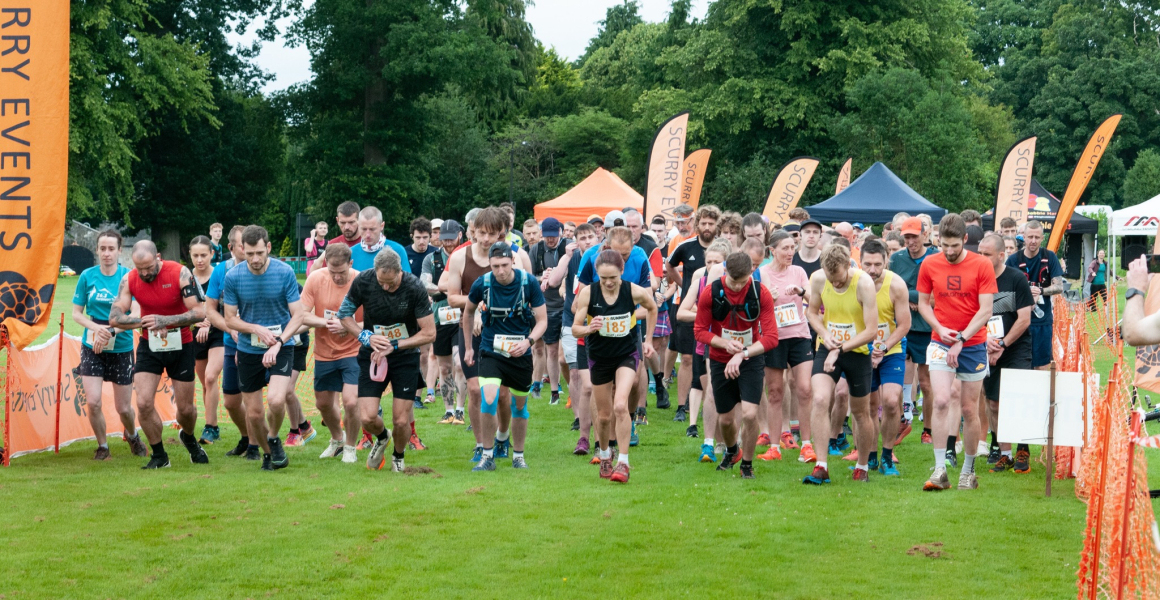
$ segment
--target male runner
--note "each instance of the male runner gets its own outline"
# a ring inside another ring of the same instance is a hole
[[[854,417],[856,430],[856,448],[861,451],[852,476],[855,481],[868,482],[868,466],[867,459],[875,431],[869,408],[869,399],[873,370],[871,357],[867,345],[876,337],[878,313],[874,283],[866,273],[850,266],[850,250],[839,244],[830,244],[821,254],[822,269],[811,276],[807,318],[818,339],[812,376],[811,434],[819,440],[827,440],[832,431],[831,405],[838,380],[844,376],[848,384],[850,397],[849,404]],[[803,479],[803,483],[818,485],[830,482],[828,471],[828,454],[819,452],[812,474]]]
[[[394,440],[392,472],[405,471],[405,452],[412,429],[414,401],[421,382],[419,349],[436,338],[436,330],[429,297],[419,278],[405,271],[406,267],[400,253],[388,248],[377,253],[372,268],[355,277],[337,315],[348,334],[357,338],[361,346],[357,358],[359,366],[358,399],[363,428],[376,438],[367,460],[367,469],[381,470],[386,463],[385,452],[393,431],[385,427],[380,411],[382,397],[388,385],[393,389],[392,416]],[[360,327],[354,316],[360,307],[363,311],[363,322]]]
[[[965,458],[958,485],[959,489],[975,489],[978,485],[974,467],[977,450],[982,434],[978,400],[983,380],[988,373],[986,324],[992,315],[993,296],[997,291],[994,269],[987,260],[962,248],[967,230],[961,217],[949,212],[939,224],[941,253],[922,262],[918,278],[919,312],[932,328],[932,337],[926,356],[930,373],[933,405],[932,412],[935,470],[922,489],[929,491],[945,490],[950,487],[946,466],[948,448],[941,446],[958,427],[960,410],[963,422]],[[961,394],[952,393],[956,377],[961,383]]]
[[[682,298],[688,293],[693,273],[704,265],[704,251],[715,239],[717,231],[717,222],[720,218],[721,212],[715,205],[703,205],[697,210],[693,227],[697,237],[686,240],[671,248],[667,263],[667,274],[670,281],[681,281],[680,293]],[[680,354],[681,366],[678,373],[678,397],[680,401],[674,419],[678,422],[685,422],[688,408],[688,396],[692,381],[692,373],[691,366],[696,347],[696,341],[692,329],[692,324],[679,322],[673,313],[670,322],[675,323],[670,341],[670,349]]]
[[[232,330],[238,332],[237,374],[247,417],[247,431],[264,451],[262,470],[275,470],[287,467],[289,462],[278,433],[286,412],[286,399],[289,392],[295,345],[299,342],[295,335],[302,323],[303,313],[297,281],[293,269],[281,261],[271,259],[269,236],[263,227],[250,225],[242,232],[241,239],[246,258],[244,267],[232,268],[224,277],[222,297],[226,322]],[[261,390],[268,387],[266,400],[271,408],[268,429]]]
[[[931,337],[931,327],[918,311],[918,297],[917,282],[920,267],[927,258],[938,253],[937,249],[927,245],[927,237],[930,230],[920,216],[906,218],[902,223],[900,231],[905,241],[905,250],[891,255],[888,269],[903,280],[908,289],[908,302],[911,313],[911,326],[907,336],[907,358],[914,366],[913,375],[907,380],[912,382],[916,378],[924,399],[923,408],[923,428],[921,442],[925,444],[932,443],[930,409],[932,405],[929,368],[926,359]],[[903,402],[910,402],[913,397],[913,384],[903,384]],[[909,432],[907,424],[899,434]]]
[[[893,449],[901,420],[901,407],[905,368],[905,354],[901,343],[909,331],[911,321],[908,298],[908,289],[902,279],[885,268],[888,258],[888,250],[881,240],[871,239],[863,244],[861,268],[874,281],[878,317],[871,359],[873,370],[870,407],[871,424],[874,428],[873,447],[868,458],[868,467],[886,475],[899,475],[893,456]],[[880,432],[882,443],[881,463],[878,462],[877,447]],[[882,407],[882,418],[879,426],[878,408]]]
[[[170,463],[162,438],[163,425],[155,409],[155,396],[163,371],[169,375],[175,399],[181,441],[190,454],[191,463],[208,464],[208,457],[195,438],[197,410],[194,404],[195,354],[190,326],[203,320],[205,315],[202,292],[189,269],[175,262],[163,261],[153,241],[141,240],[134,245],[132,255],[135,268],[121,279],[116,300],[110,306],[109,323],[120,329],[143,329],[133,370],[133,382],[137,400],[138,418],[152,449],[152,456],[143,469],[169,468]],[[140,308],[141,318],[130,315],[134,299]]]
[[[413,243],[405,248],[408,267],[411,273],[421,277],[423,263],[427,256],[434,254],[438,249],[431,245],[432,229],[431,222],[424,217],[419,217],[411,221],[410,228],[410,235]],[[421,372],[427,385],[425,403],[433,403],[435,391],[434,385],[436,382],[433,376],[433,369],[429,368],[428,357],[431,351],[430,347],[420,349],[421,359]]]
[[[457,361],[453,361],[462,310],[449,305],[446,295],[438,289],[450,257],[449,250],[454,250],[460,243],[463,231],[458,222],[448,219],[441,224],[439,251],[428,255],[424,260],[420,277],[433,303],[432,308],[436,324],[436,339],[432,346],[434,356],[438,365],[440,385],[446,413],[440,424],[464,424],[463,402],[466,390],[462,371]]]
[[[560,338],[563,325],[564,300],[560,292],[559,283],[553,287],[549,280],[552,272],[558,267],[566,252],[567,245],[572,241],[561,237],[562,226],[558,220],[553,217],[547,217],[535,230],[542,232],[542,238],[527,249],[532,265],[532,273],[539,281],[546,303],[548,319],[548,327],[542,340],[533,348],[535,355],[546,354],[543,368],[535,370],[532,385],[532,396],[538,399],[541,382],[539,378],[546,367],[551,394],[550,404],[554,405],[558,404],[560,395]]]
[[[382,248],[388,247],[401,257],[407,256],[405,248],[401,245],[384,237],[382,232],[384,225],[381,211],[374,207],[366,207],[359,212],[358,223],[362,242],[351,245],[353,267],[360,272],[372,270],[374,265],[374,258]],[[403,261],[402,266],[403,272],[410,273],[410,262]]]
[[[1025,226],[1023,251],[1007,259],[1006,265],[1023,273],[1028,280],[1035,305],[1032,309],[1032,317],[1029,331],[1032,343],[1032,369],[1048,370],[1053,357],[1052,343],[1053,323],[1053,312],[1050,296],[1062,293],[1063,272],[1059,261],[1055,253],[1042,247],[1044,232],[1042,224],[1036,220],[1029,220]]]
[[[483,439],[489,440],[498,433],[497,411],[511,412],[512,467],[518,469],[528,468],[524,455],[529,415],[527,397],[532,377],[531,346],[542,337],[547,327],[547,313],[543,295],[533,276],[514,267],[514,254],[509,241],[494,242],[488,252],[490,271],[475,279],[469,293],[462,323],[465,339],[471,335],[478,308],[482,321],[478,370],[482,399],[480,427]],[[484,446],[480,461],[473,467],[472,471],[495,471],[494,446]],[[464,347],[464,363],[471,367],[477,363],[477,354],[473,348]]]
[[[223,260],[224,256],[224,250],[220,242],[223,234],[223,225],[220,223],[213,223],[210,227],[210,235],[212,256],[211,261],[215,265]]]

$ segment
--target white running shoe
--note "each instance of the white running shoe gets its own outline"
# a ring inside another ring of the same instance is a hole
[[[392,472],[401,473],[405,471],[405,465],[404,458],[396,458],[392,456],[391,462],[392,464]]]
[[[371,470],[381,470],[385,464],[386,460],[385,455],[390,439],[390,429],[386,429],[387,434],[385,438],[380,440],[376,438],[374,444],[369,452],[366,464],[367,468]]]
[[[964,490],[977,489],[978,485],[977,475],[973,472],[968,473],[966,472],[961,472],[958,484],[958,490]]]
[[[333,458],[339,456],[343,446],[343,442],[340,440],[335,440],[331,439],[328,445],[318,457],[321,459]]]
[[[354,446],[344,445],[342,451],[342,463],[352,464],[357,463],[358,459],[357,454],[357,448]]]

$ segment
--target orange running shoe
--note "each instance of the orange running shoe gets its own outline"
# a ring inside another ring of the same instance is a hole
[[[842,460],[851,461],[858,461],[858,453],[857,448],[842,458]]]
[[[852,479],[855,481],[864,482],[869,482],[868,471],[866,470],[855,468],[852,475]]]
[[[374,444],[374,438],[367,432],[363,429],[363,436],[358,445],[357,446],[357,450],[366,450],[371,448]]]
[[[811,442],[806,441],[802,446],[798,461],[805,463],[816,462],[816,455]]]
[[[782,432],[780,440],[780,448],[788,450],[795,450],[799,448],[791,432]]]
[[[921,435],[921,444],[932,444],[932,435],[928,432],[924,431]]]
[[[772,442],[770,437],[767,433],[763,433],[759,435],[756,444],[758,446],[770,446]]]
[[[423,451],[427,449],[417,434],[412,434],[409,442],[408,447],[417,451]]]
[[[762,454],[758,455],[759,459],[767,461],[774,460],[781,460],[782,456],[780,450],[775,446],[771,446],[767,451]]]
[[[629,465],[622,463],[618,463],[613,470],[610,477],[611,482],[627,483],[629,479]]]
[[[899,433],[894,442],[894,446],[896,447],[901,444],[904,439],[912,432],[912,427],[910,422],[905,422],[901,424]]]
[[[601,460],[595,452],[590,462],[590,464],[596,465],[597,464],[601,464]]]

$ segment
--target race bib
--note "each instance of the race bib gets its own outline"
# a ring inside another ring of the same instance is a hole
[[[324,317],[326,320],[335,319],[337,318],[337,311],[329,310],[324,310]]]
[[[778,328],[786,327],[799,324],[802,322],[796,303],[793,302],[775,306],[775,317]]]
[[[149,331],[148,338],[149,349],[153,352],[167,352],[182,350],[181,329],[169,329],[165,335],[158,334],[153,331]],[[113,343],[112,338],[106,347],[111,347]]]
[[[753,332],[752,328],[746,330],[740,331],[733,330],[722,328],[721,337],[726,340],[740,342],[743,346],[748,347],[753,344]]]
[[[988,336],[994,339],[1002,339],[1005,335],[1005,329],[1001,315],[994,315],[988,321],[986,327]]]
[[[620,338],[628,335],[631,331],[631,315],[626,313],[619,315],[605,315],[599,332],[602,337]]]
[[[892,331],[889,323],[879,323],[873,343],[876,350],[886,351],[886,341]]]
[[[267,349],[269,346],[261,342],[260,337],[252,333],[250,343],[252,347],[259,349]],[[268,326],[267,329],[276,336],[280,335],[282,332],[282,325],[275,325],[273,326]]]
[[[837,343],[842,344],[851,340],[855,333],[855,326],[851,323],[832,323],[827,323],[827,329]]]
[[[493,350],[498,354],[505,357],[510,357],[513,350],[516,346],[526,338],[522,336],[496,335],[495,334],[493,342]]]
[[[386,337],[392,341],[401,341],[410,338],[405,324],[398,323],[389,326],[375,325],[373,329],[375,335],[381,335]]]
[[[438,318],[442,324],[457,324],[460,322],[462,315],[462,310],[458,308],[447,306],[438,308]]]
[[[940,345],[935,343],[928,344],[927,353],[927,365],[946,365],[948,351],[946,347]]]

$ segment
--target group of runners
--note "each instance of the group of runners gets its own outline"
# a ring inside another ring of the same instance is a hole
[[[531,399],[559,403],[565,381],[577,439],[573,454],[591,457],[601,478],[627,483],[630,475],[629,449],[640,444],[638,426],[647,423],[649,395],[656,410],[672,408],[690,438],[703,438],[695,459],[754,478],[754,460],[781,460],[788,450],[813,467],[802,483],[828,484],[831,459],[848,459],[853,481],[900,474],[895,448],[911,433],[915,401],[922,398],[922,442],[931,444],[936,460],[925,490],[949,489],[948,468],[960,468],[958,489],[977,488],[976,459],[985,455],[992,471],[1029,472],[1029,450],[997,443],[999,385],[1003,369],[1043,368],[1051,362],[1051,295],[1063,292],[1061,267],[1054,253],[1044,250],[1042,225],[1000,222],[1000,233],[981,233],[977,213],[948,214],[935,226],[926,215],[898,214],[879,238],[858,223],[826,227],[798,208],[784,225],[771,225],[759,214],[724,213],[712,205],[676,207],[671,222],[630,209],[592,216],[584,223],[527,220],[517,232],[511,205],[472,209],[463,221],[416,218],[407,247],[384,238],[381,211],[346,201],[335,215],[340,234],[327,240],[328,224],[320,221],[306,243],[309,275],[301,286],[291,266],[270,256],[269,234],[261,226],[235,226],[220,246],[221,224],[188,244],[191,269],[162,258],[151,241],[136,242],[131,251],[132,270],[120,265],[121,237],[114,230],[98,234],[98,264],[82,273],[74,300],[74,319],[86,328],[80,367],[100,459],[109,459],[100,388],[109,381],[130,450],[152,469],[171,466],[154,400],[163,372],[172,383],[181,441],[194,463],[210,462],[205,448],[221,439],[217,418],[220,400],[241,437],[225,456],[261,462],[261,469],[278,470],[290,464],[284,446],[301,446],[317,436],[294,389],[314,341],[314,400],[330,438],[320,457],[354,464],[363,449],[368,469],[380,469],[405,470],[405,450],[425,450],[415,425],[415,414],[441,395],[445,411],[439,424],[467,425],[474,437],[472,471],[494,471],[501,458],[524,470]],[[202,384],[206,423],[198,437],[195,379]],[[381,403],[390,392],[389,423]],[[138,419],[147,441],[135,434]]]

